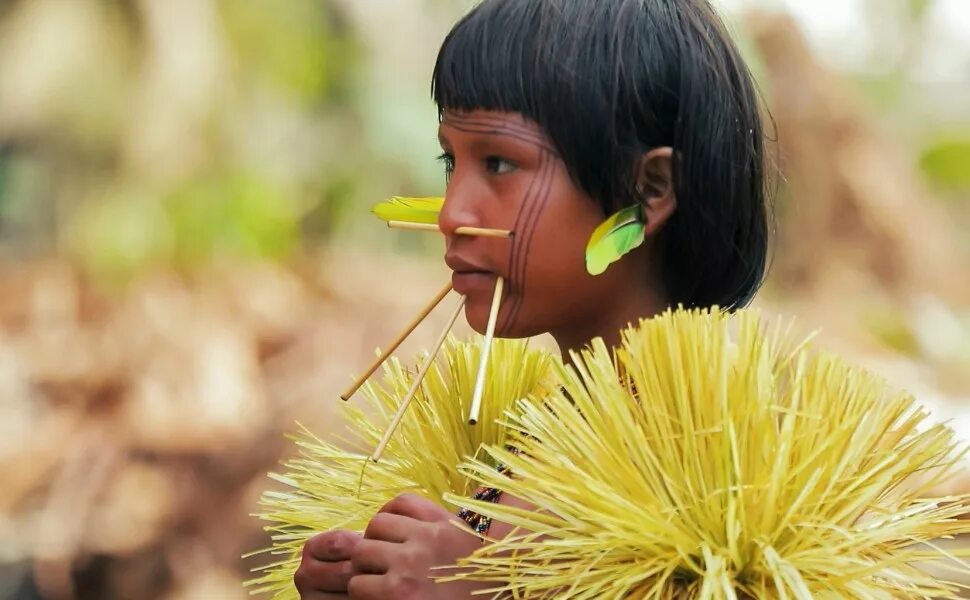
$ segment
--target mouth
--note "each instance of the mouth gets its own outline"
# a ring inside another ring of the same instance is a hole
[[[454,290],[460,294],[467,296],[474,293],[485,292],[490,293],[494,288],[497,274],[468,260],[456,255],[448,254],[445,258],[446,265],[453,270],[452,283]]]
[[[474,294],[490,294],[494,290],[496,279],[495,273],[484,271],[467,271],[461,272],[457,271],[452,274],[452,285],[454,290],[460,294],[467,296]]]

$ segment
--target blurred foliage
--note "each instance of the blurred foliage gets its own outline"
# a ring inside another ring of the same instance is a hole
[[[303,226],[302,219],[333,219],[346,212],[336,204],[349,203],[365,152],[350,132],[359,118],[356,99],[362,52],[358,37],[338,1],[174,0],[170,2],[60,3],[55,0],[35,0],[10,5],[0,21],[0,107],[0,146],[8,150],[0,156],[0,224],[6,232],[7,253],[66,253],[97,274],[125,278],[150,264],[164,263],[192,267],[216,255],[281,259],[303,244],[324,243],[334,224]],[[38,57],[35,45],[52,37],[65,37],[62,46]],[[37,67],[32,74],[22,64]]]
[[[9,163],[5,152],[1,146],[0,148],[0,213],[3,212],[8,200],[8,195]]]
[[[910,19],[914,21],[921,21],[925,18],[933,4],[933,0],[907,0]]]
[[[106,194],[77,212],[74,229],[81,237],[73,241],[77,251],[87,265],[103,276],[123,277],[150,264],[173,263],[178,266],[191,267],[219,255],[228,255],[240,259],[280,259],[290,254],[299,238],[299,219],[287,190],[266,179],[260,179],[253,173],[240,172],[227,174],[212,174],[205,178],[188,182],[160,201],[125,187],[114,194]]]
[[[920,159],[920,165],[924,173],[933,184],[947,192],[966,195],[970,195],[970,135],[959,138],[950,137],[933,142],[924,150]]]
[[[388,327],[406,320],[440,282],[444,267],[384,254],[375,270],[373,246],[418,252],[441,248],[440,236],[388,231],[367,214],[370,204],[389,195],[440,195],[443,183],[428,87],[435,49],[453,22],[474,0],[0,0],[0,249],[10,258],[62,255],[67,261],[26,261],[0,276],[0,460],[0,554],[25,562],[38,584],[54,589],[103,570],[105,587],[75,598],[243,598],[241,554],[264,544],[248,504],[282,451],[280,433],[305,411],[330,422],[328,398],[387,341]],[[759,298],[870,352],[903,356],[916,373],[889,371],[902,385],[938,386],[959,399],[970,389],[970,309],[916,276],[942,271],[947,286],[957,288],[967,264],[960,256],[924,250],[952,234],[970,248],[957,223],[970,223],[970,114],[954,100],[970,94],[970,79],[959,74],[942,89],[921,81],[919,54],[934,41],[934,9],[946,0],[861,0],[868,11],[849,43],[869,60],[856,71],[834,73],[782,19],[767,20],[762,41],[745,29],[756,20],[738,13],[728,19],[772,109],[772,155],[786,172],[775,184],[777,222],[784,227],[768,287]],[[125,282],[158,266],[192,270],[194,277],[172,277],[165,267],[146,274],[116,297],[103,298],[103,280]],[[325,260],[290,264],[300,251],[328,249]],[[736,0],[734,6],[779,8],[782,0]],[[23,510],[12,520],[1,512],[20,498]],[[847,78],[865,93],[844,94]],[[430,323],[416,335],[431,334],[443,323]],[[788,278],[779,267],[792,257]]]
[[[194,263],[221,250],[227,250],[241,257],[279,258],[288,254],[296,241],[297,229],[297,217],[286,191],[266,180],[259,180],[250,173],[228,175],[191,183],[184,189],[178,191],[168,199],[168,214],[175,236],[175,258],[182,262]]]
[[[909,356],[916,356],[919,351],[919,342],[913,330],[908,316],[895,307],[882,305],[863,312],[858,316],[863,327],[867,330],[886,347]]]
[[[332,2],[321,2],[313,0],[288,0],[285,4],[268,0],[224,0],[220,5],[228,36],[232,42],[239,61],[250,74],[266,78],[280,89],[289,91],[298,99],[310,105],[325,101],[349,101],[352,74],[356,66],[353,56],[357,50],[347,22]]]
[[[368,204],[391,193],[440,194],[442,177],[434,160],[433,108],[428,98],[429,50],[454,18],[472,4],[471,0],[416,0],[403,12],[386,11],[386,19],[411,21],[387,25],[350,0],[198,0],[91,2],[25,0],[4,5],[0,18],[0,222],[7,254],[63,253],[77,259],[94,273],[124,278],[151,264],[173,264],[190,269],[214,256],[285,258],[298,249],[348,241],[420,250],[438,246],[434,239],[384,234],[360,222]],[[962,200],[968,196],[966,138],[924,139],[916,132],[947,129],[947,122],[927,123],[913,79],[918,64],[910,60],[929,37],[935,0],[866,1],[873,22],[883,22],[900,36],[876,35],[872,53],[874,68],[851,75],[869,98],[868,109],[892,121],[902,135],[913,139],[913,156],[929,180],[949,197]],[[422,69],[407,68],[394,27],[427,26],[429,35],[404,45],[422,57]],[[738,20],[728,20],[757,79],[765,80],[765,64]],[[890,42],[907,47],[907,52],[884,52]]]

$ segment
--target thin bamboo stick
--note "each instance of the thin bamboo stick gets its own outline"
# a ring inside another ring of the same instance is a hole
[[[394,416],[378,445],[371,456],[372,462],[378,462],[397,427],[400,423],[410,403],[416,394],[425,376],[430,368],[464,306],[466,298],[462,296],[454,312],[449,319],[446,326],[427,357],[402,400],[397,412]]]
[[[455,229],[455,233],[462,235],[486,237],[507,238],[513,237],[513,232],[508,230],[474,227],[459,227]],[[387,222],[388,227],[398,229],[422,231],[436,232],[440,232],[439,226],[435,224],[423,223],[417,223],[391,220]]]
[[[348,388],[340,396],[344,401],[348,401],[364,383],[387,359],[445,297],[452,289],[452,285],[449,281],[438,293],[394,340],[388,346],[363,374]]]
[[[494,336],[495,329],[504,289],[504,280],[500,275],[497,279],[484,340],[479,368],[474,389],[468,422],[472,425],[477,424],[480,412],[484,388],[488,360]]]

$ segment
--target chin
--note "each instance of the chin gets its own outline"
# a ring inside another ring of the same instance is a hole
[[[472,303],[466,303],[464,310],[465,318],[470,328],[480,335],[485,335],[489,313],[489,306],[482,307]]]
[[[546,332],[542,330],[534,330],[527,327],[523,327],[523,323],[518,319],[511,324],[504,321],[508,315],[504,306],[500,311],[496,325],[495,338],[518,339],[532,337]],[[468,324],[477,334],[486,335],[490,306],[486,304],[480,305],[470,303],[465,305],[465,317]]]

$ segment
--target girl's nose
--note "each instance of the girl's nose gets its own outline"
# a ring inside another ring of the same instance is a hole
[[[454,179],[448,187],[445,200],[438,217],[438,224],[442,234],[449,239],[456,237],[456,229],[460,227],[481,227],[479,214],[475,209],[474,195],[468,190],[456,185]]]

